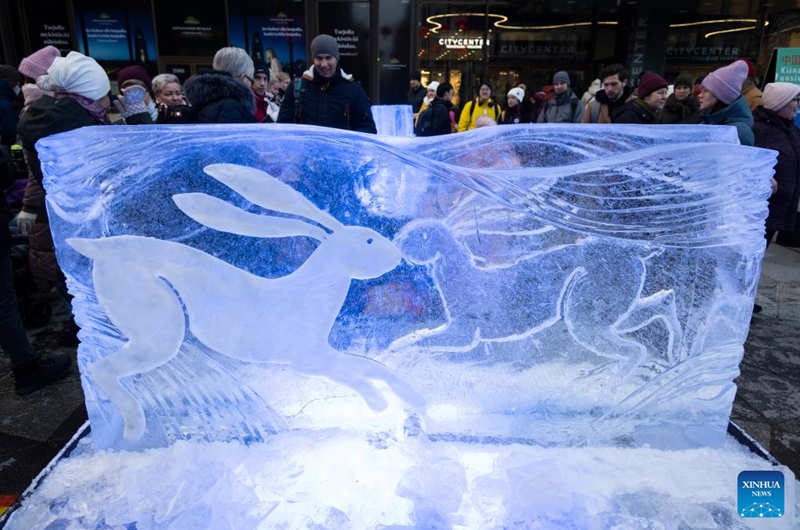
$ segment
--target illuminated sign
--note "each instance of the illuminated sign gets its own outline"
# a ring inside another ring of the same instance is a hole
[[[448,49],[482,49],[484,45],[484,40],[481,38],[441,38],[438,42],[440,46],[443,46]],[[487,39],[486,46],[490,43]]]

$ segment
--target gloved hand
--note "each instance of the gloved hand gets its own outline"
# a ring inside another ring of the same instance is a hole
[[[114,104],[124,119],[134,115],[147,112],[147,104],[145,101],[148,92],[142,87],[134,85],[122,90],[118,99],[114,101]]]
[[[29,213],[24,211],[20,211],[16,219],[19,230],[22,235],[28,235],[32,232],[34,223],[38,215],[34,213]]]

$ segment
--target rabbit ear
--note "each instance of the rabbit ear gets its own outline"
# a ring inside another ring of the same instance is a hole
[[[231,164],[212,164],[204,168],[205,172],[229,187],[253,203],[269,209],[301,216],[317,222],[333,231],[343,228],[342,224],[334,218],[321,210],[301,194],[286,184],[265,172],[253,168]]]
[[[180,209],[190,217],[200,223],[213,229],[236,234],[259,237],[275,237],[308,236],[321,241],[327,237],[327,233],[322,229],[300,220],[271,216],[264,216],[246,212],[218,198],[202,193],[188,193],[173,195],[173,200]]]

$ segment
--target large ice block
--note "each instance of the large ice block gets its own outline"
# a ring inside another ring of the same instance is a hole
[[[376,126],[378,135],[409,137],[414,136],[414,118],[412,106],[408,105],[373,105],[371,109]]]
[[[187,440],[255,442],[283,431],[345,429],[369,434],[403,426],[424,431],[430,439],[557,446],[604,445],[674,448],[721,445],[726,430],[764,248],[764,223],[774,152],[738,145],[734,129],[724,127],[534,125],[483,128],[468,133],[423,139],[373,136],[321,128],[275,125],[268,133],[252,125],[91,127],[52,137],[39,142],[56,251],[70,288],[80,335],[79,361],[95,445],[100,448],[147,448]]]

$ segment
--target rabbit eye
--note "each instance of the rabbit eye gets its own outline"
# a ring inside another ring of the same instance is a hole
[[[374,241],[373,238],[368,238],[370,239],[367,239],[366,243],[369,245],[371,245],[373,242]]]

